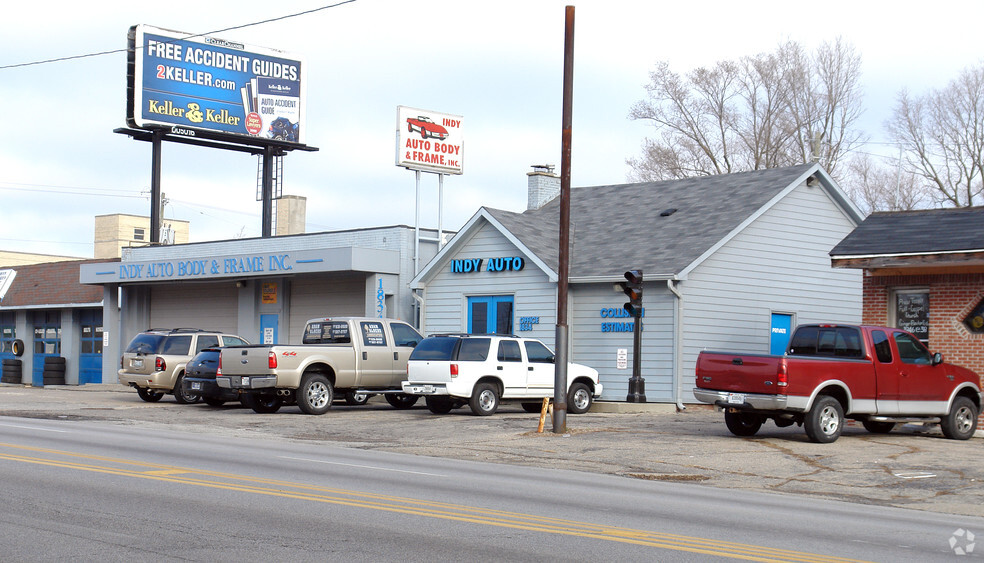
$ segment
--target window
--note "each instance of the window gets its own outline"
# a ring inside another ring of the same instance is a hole
[[[422,340],[422,336],[418,332],[408,325],[401,323],[391,323],[391,330],[393,334],[394,341],[394,346],[399,347],[415,347]]]
[[[347,321],[337,321],[333,322],[311,323],[306,326],[302,341],[303,344],[347,344],[351,342]]]
[[[872,337],[874,345],[874,348],[878,361],[882,363],[890,363],[893,361],[892,352],[887,336],[884,331],[876,331],[872,331]]]
[[[900,332],[894,332],[893,334],[899,353],[900,359],[903,363],[912,364],[922,364],[927,365],[932,363],[931,355],[922,343],[908,334]]]
[[[539,342],[535,341],[526,341],[525,345],[528,361],[532,363],[554,363],[554,355],[546,346]]]
[[[982,299],[974,309],[963,319],[963,323],[970,332],[979,334],[984,332],[984,299]]]
[[[223,336],[222,341],[224,346],[231,346],[246,345],[247,342],[238,337],[230,336]]]
[[[161,351],[160,354],[165,355],[189,355],[191,344],[191,335],[186,336],[171,336],[167,338]]]
[[[502,340],[499,344],[497,359],[504,362],[520,362],[522,361],[519,343],[514,340]]]
[[[789,355],[809,356],[814,355],[847,358],[862,358],[863,354],[859,329],[852,327],[805,326],[798,329],[793,336],[789,351]]]
[[[386,346],[386,339],[382,323],[380,322],[361,322],[361,328],[363,335],[363,341],[365,346]]]
[[[462,338],[458,349],[457,358],[458,361],[485,361],[488,357],[491,339],[487,338]]]
[[[206,348],[215,347],[219,345],[219,340],[218,336],[212,335],[199,335],[197,341],[195,351],[196,353],[200,352]]]
[[[422,340],[414,349],[410,357],[411,360],[427,360],[448,361],[452,359],[454,350],[459,341],[459,338],[447,337],[433,337]]]
[[[145,228],[134,228],[133,233],[133,239],[137,241],[141,241],[145,240]]]
[[[894,327],[911,333],[924,342],[928,342],[929,336],[929,293],[925,290],[905,290],[895,292],[894,321]]]

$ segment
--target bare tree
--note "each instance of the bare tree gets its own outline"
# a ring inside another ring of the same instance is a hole
[[[930,190],[936,204],[961,207],[984,203],[984,64],[975,68],[966,69],[943,89],[933,91],[923,97],[912,97],[905,91],[900,93],[891,120],[885,125],[888,132],[902,148],[904,165],[907,171],[918,176]]]
[[[684,77],[670,70],[666,62],[658,63],[646,87],[647,97],[632,106],[629,118],[651,121],[659,137],[645,139],[642,156],[626,160],[632,170],[629,177],[639,180],[670,179],[783,166],[819,159],[831,173],[841,157],[861,142],[861,135],[852,128],[860,113],[860,58],[849,45],[839,41],[822,45],[813,56],[808,56],[798,44],[789,41],[772,52],[742,58],[737,61],[721,61],[708,68],[698,68]]]
[[[931,201],[931,194],[925,183],[916,175],[903,169],[900,161],[895,159],[891,166],[878,163],[865,154],[860,154],[849,160],[847,172],[841,185],[845,185],[848,194],[864,213],[883,211],[904,211],[922,208]]]

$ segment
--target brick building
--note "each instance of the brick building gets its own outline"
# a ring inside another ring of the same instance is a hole
[[[864,269],[862,322],[868,324],[894,326],[908,330],[925,342],[931,350],[943,353],[946,361],[966,367],[984,377],[984,229],[984,207],[872,213],[847,237],[830,251],[832,265],[836,268]]]

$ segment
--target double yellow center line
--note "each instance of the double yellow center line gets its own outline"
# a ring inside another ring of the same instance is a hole
[[[317,502],[536,532],[565,535],[753,561],[842,562],[855,560],[704,538],[602,525],[537,515],[496,510],[326,487],[308,484],[149,463],[41,448],[0,443],[0,460],[19,462],[143,479],[147,479],[312,502]]]

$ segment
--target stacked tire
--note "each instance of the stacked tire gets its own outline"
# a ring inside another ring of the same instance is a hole
[[[58,356],[45,356],[43,372],[43,385],[65,385],[65,358]]]
[[[2,362],[2,377],[0,377],[0,383],[5,383],[18,384],[22,383],[22,361],[19,359],[11,359],[5,358]]]

